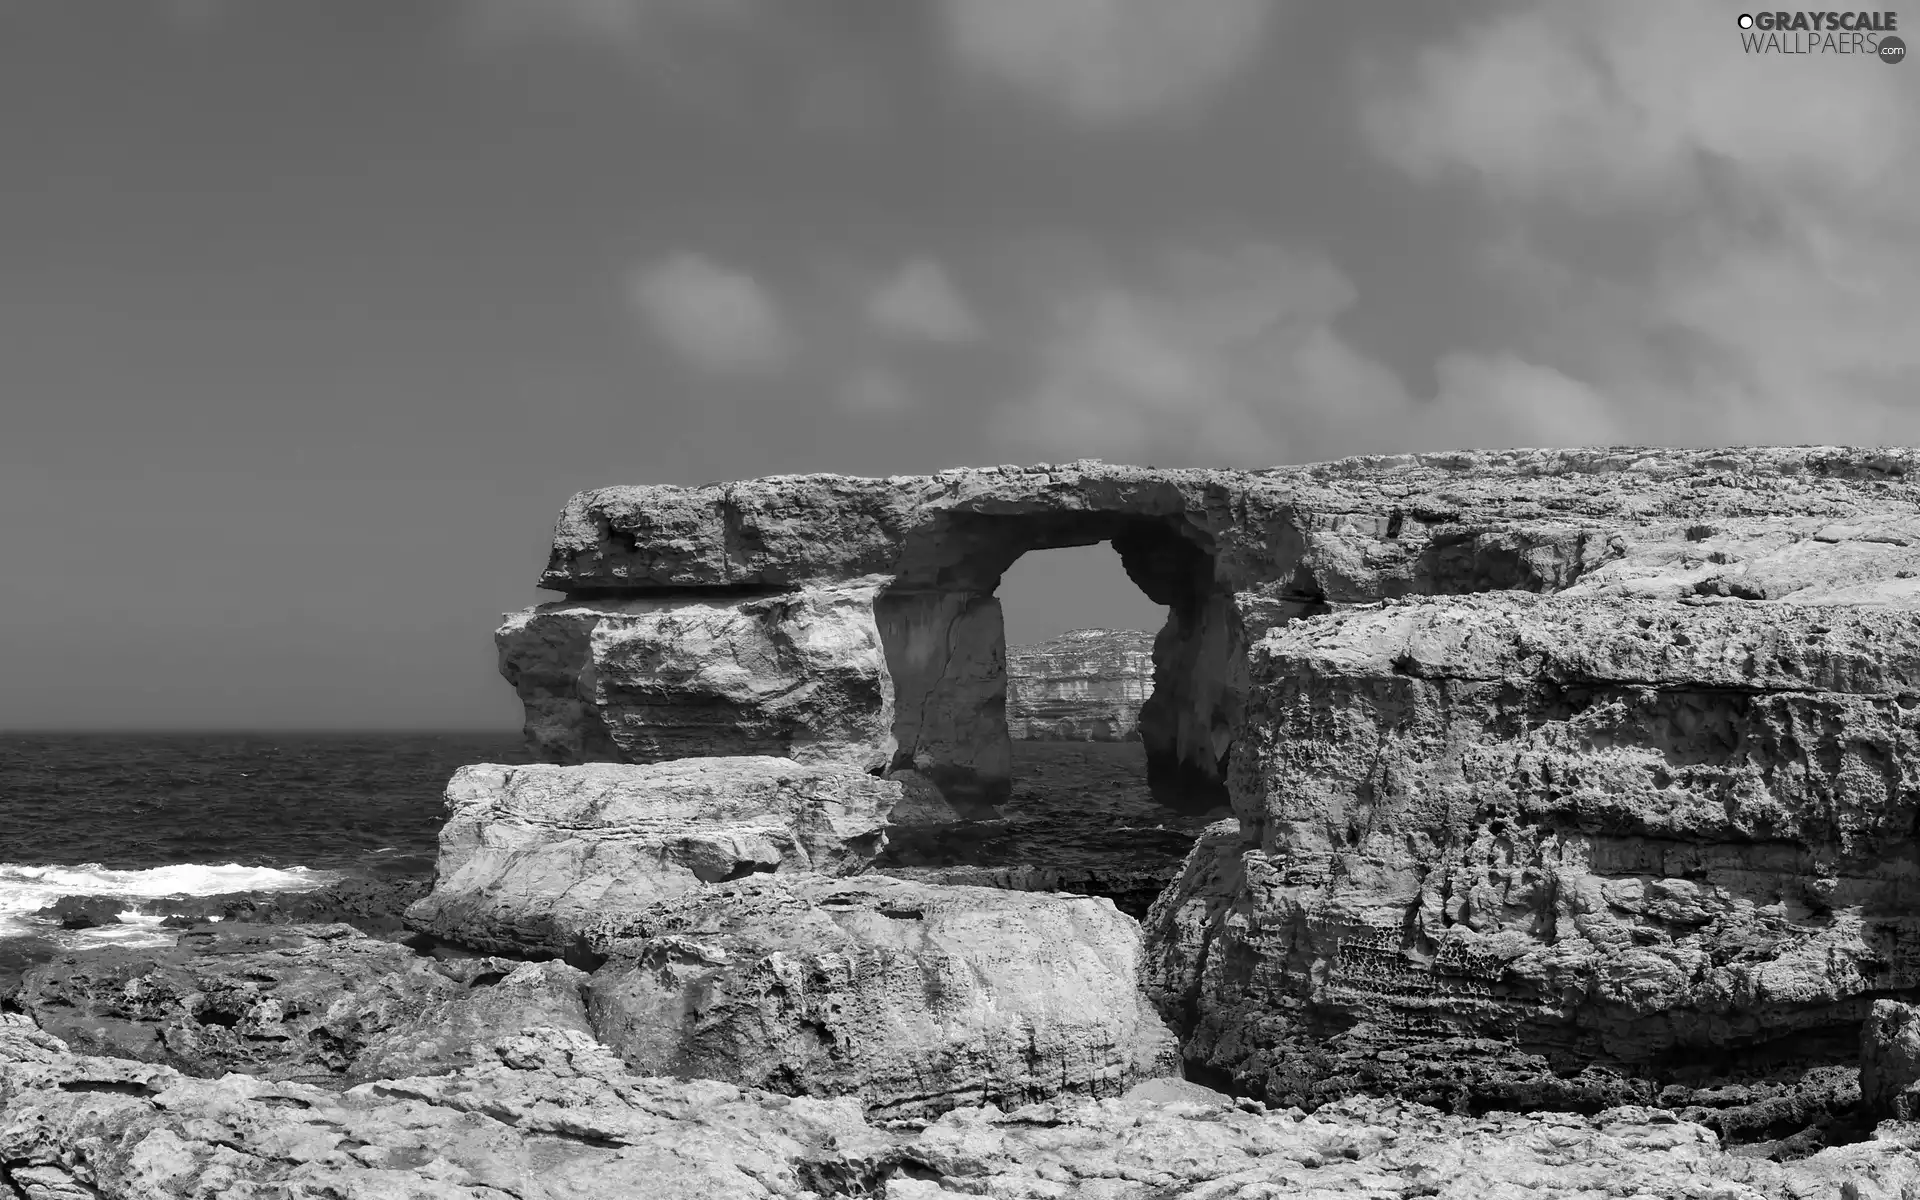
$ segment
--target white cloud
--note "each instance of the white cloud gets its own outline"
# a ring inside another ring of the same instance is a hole
[[[1472,26],[1452,40],[1422,48],[1409,65],[1370,62],[1361,124],[1375,149],[1416,176],[1432,179],[1453,171],[1474,176],[1492,192],[1524,198],[1551,198],[1591,208],[1704,200],[1703,184],[1714,163],[1729,163],[1779,182],[1806,181],[1851,189],[1871,184],[1899,161],[1901,138],[1912,129],[1911,96],[1869,57],[1760,58],[1743,53],[1730,11],[1629,0],[1602,5],[1540,5],[1511,11]]]
[[[1534,6],[1504,11],[1418,53],[1410,64],[1373,63],[1364,76],[1363,136],[1385,160],[1423,182],[1465,181],[1494,206],[1504,233],[1484,251],[1490,278],[1506,288],[1518,314],[1512,340],[1519,353],[1582,362],[1581,375],[1607,392],[1611,425],[1630,441],[1915,441],[1920,435],[1920,119],[1905,72],[1865,56],[1744,54],[1731,8],[1617,2]]]
[[[838,411],[848,416],[895,416],[918,408],[918,400],[912,388],[900,374],[886,367],[871,366],[856,371],[845,380],[835,399],[835,406]]]
[[[910,261],[898,273],[875,288],[867,301],[866,314],[870,323],[882,331],[905,338],[948,343],[968,342],[980,336],[979,322],[940,264],[928,258]]]
[[[1419,435],[1435,445],[1476,445],[1494,448],[1521,446],[1573,446],[1618,444],[1625,440],[1615,406],[1596,390],[1552,368],[1528,363],[1506,353],[1487,355],[1456,353],[1443,356],[1436,367],[1440,392],[1432,403],[1414,406]]]
[[[1101,125],[1178,113],[1196,108],[1260,54],[1271,18],[1271,0],[943,0],[940,27],[950,53],[962,67],[994,86],[1010,85],[1087,123]]]
[[[1613,441],[1616,433],[1613,410],[1595,390],[1558,371],[1505,354],[1450,354],[1438,363],[1439,393],[1433,398],[1414,397],[1392,371],[1356,348],[1334,326],[1359,297],[1348,278],[1318,253],[1266,243],[1174,252],[1137,277],[1064,281],[1047,306],[1030,389],[996,413],[991,431],[1007,448],[1046,457],[1094,455],[1116,460],[1257,466],[1359,453],[1470,446],[1563,445]]]
[[[795,346],[774,298],[753,276],[721,265],[701,255],[683,251],[635,272],[630,281],[630,298],[637,314],[655,336],[693,367],[719,374],[762,375],[783,365],[793,353]]]
[[[537,35],[564,37],[617,44],[646,42],[663,36],[675,25],[685,23],[740,23],[752,17],[759,0],[469,0],[464,11],[471,32],[483,38],[506,38]]]

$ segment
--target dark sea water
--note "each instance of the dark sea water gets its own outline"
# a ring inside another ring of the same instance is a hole
[[[41,866],[92,864],[119,872],[190,863],[344,871],[370,870],[395,857],[432,860],[447,778],[466,763],[528,761],[519,734],[266,734],[125,735],[0,734],[0,862]]]
[[[462,764],[528,762],[519,734],[268,734],[141,735],[0,734],[0,978],[61,947],[166,944],[175,936],[161,921],[216,914],[236,894],[310,893],[357,880],[424,881],[432,875],[448,777]],[[1149,799],[1139,744],[1015,743],[1015,793],[1001,820],[902,835],[882,866],[1027,866],[1065,873],[1046,887],[1098,891],[1101,879],[1131,873],[1147,898],[1157,889],[1149,875],[1171,876],[1207,818],[1173,815]],[[93,923],[80,929],[53,906],[84,901]]]
[[[161,911],[179,912],[181,898],[252,893],[305,892],[344,880],[427,876],[432,870],[447,778],[463,763],[527,761],[519,734],[85,734],[0,734],[0,972],[50,945],[159,943],[173,936],[159,927]],[[64,932],[43,910],[64,898],[113,899],[119,920],[104,927]]]

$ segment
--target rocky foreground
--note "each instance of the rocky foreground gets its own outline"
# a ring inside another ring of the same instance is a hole
[[[1723,1150],[1713,1132],[1660,1110],[1628,1106],[1592,1114],[1454,1116],[1392,1099],[1351,1099],[1308,1113],[1233,1100],[1177,1079],[1142,1082],[1115,1099],[956,1108],[931,1121],[872,1122],[853,1096],[819,1100],[713,1082],[634,1074],[609,1050],[575,1029],[533,1026],[476,1045],[468,1063],[446,1073],[387,1077],[346,1087],[231,1073],[209,1080],[143,1061],[79,1054],[19,1016],[0,1015],[0,1183],[24,1200],[406,1196],[410,1200],[557,1200],[880,1196],[905,1200],[964,1194],[1012,1200],[1090,1198],[1462,1197],[1576,1196],[1890,1200],[1920,1192],[1920,1127],[1888,1122],[1868,1141],[1785,1163]]]

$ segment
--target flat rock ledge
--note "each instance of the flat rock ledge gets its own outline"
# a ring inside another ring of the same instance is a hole
[[[599,763],[576,766],[479,764],[460,768],[450,780],[434,889],[407,910],[411,927],[472,949],[511,954],[564,954],[575,950],[587,926],[708,884],[760,873],[852,874],[864,869],[885,844],[885,826],[904,793],[903,785],[855,771],[761,755],[676,760],[646,765]]]
[[[1872,1139],[1785,1164],[1722,1150],[1713,1132],[1650,1108],[1624,1107],[1585,1117],[1560,1114],[1460,1117],[1393,1100],[1353,1099],[1308,1114],[1231,1100],[1187,1082],[1149,1081],[1115,1099],[956,1109],[931,1122],[870,1123],[853,1100],[797,1098],[715,1082],[634,1075],[613,1053],[578,1031],[534,1026],[492,1039],[482,1059],[447,1075],[382,1079],[339,1091],[239,1074],[200,1080],[156,1064],[78,1054],[19,1015],[0,1015],[0,1186],[11,1200],[240,1200],[405,1197],[409,1200],[743,1200],[878,1196],[893,1200],[989,1195],[997,1200],[1211,1200],[1283,1197],[1605,1197],[1781,1200],[1823,1197],[1888,1200],[1920,1190],[1920,1158],[1909,1141],[1914,1127],[1890,1122]]]

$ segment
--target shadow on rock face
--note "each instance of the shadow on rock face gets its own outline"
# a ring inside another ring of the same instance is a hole
[[[158,916],[166,928],[187,928],[211,921],[231,921],[255,924],[290,924],[345,923],[372,935],[394,934],[405,928],[402,917],[405,909],[431,891],[433,863],[427,862],[423,870],[390,869],[375,878],[350,878],[305,892],[256,892],[145,898],[134,901],[118,896],[68,896],[51,903],[34,914],[68,931],[117,926],[129,909],[149,918]]]
[[[1050,742],[1029,741],[1014,743],[1015,780],[1013,793],[994,819],[962,821],[932,788],[907,787],[906,807],[895,809],[887,843],[870,870],[920,881],[1031,891],[1057,891],[1110,898],[1120,910],[1139,921],[1165,886],[1176,876],[1197,834],[1211,821],[1230,814],[1217,808],[1189,815],[1168,810],[1150,795],[1144,753],[1139,743]],[[891,778],[911,777],[912,772],[896,772]]]

